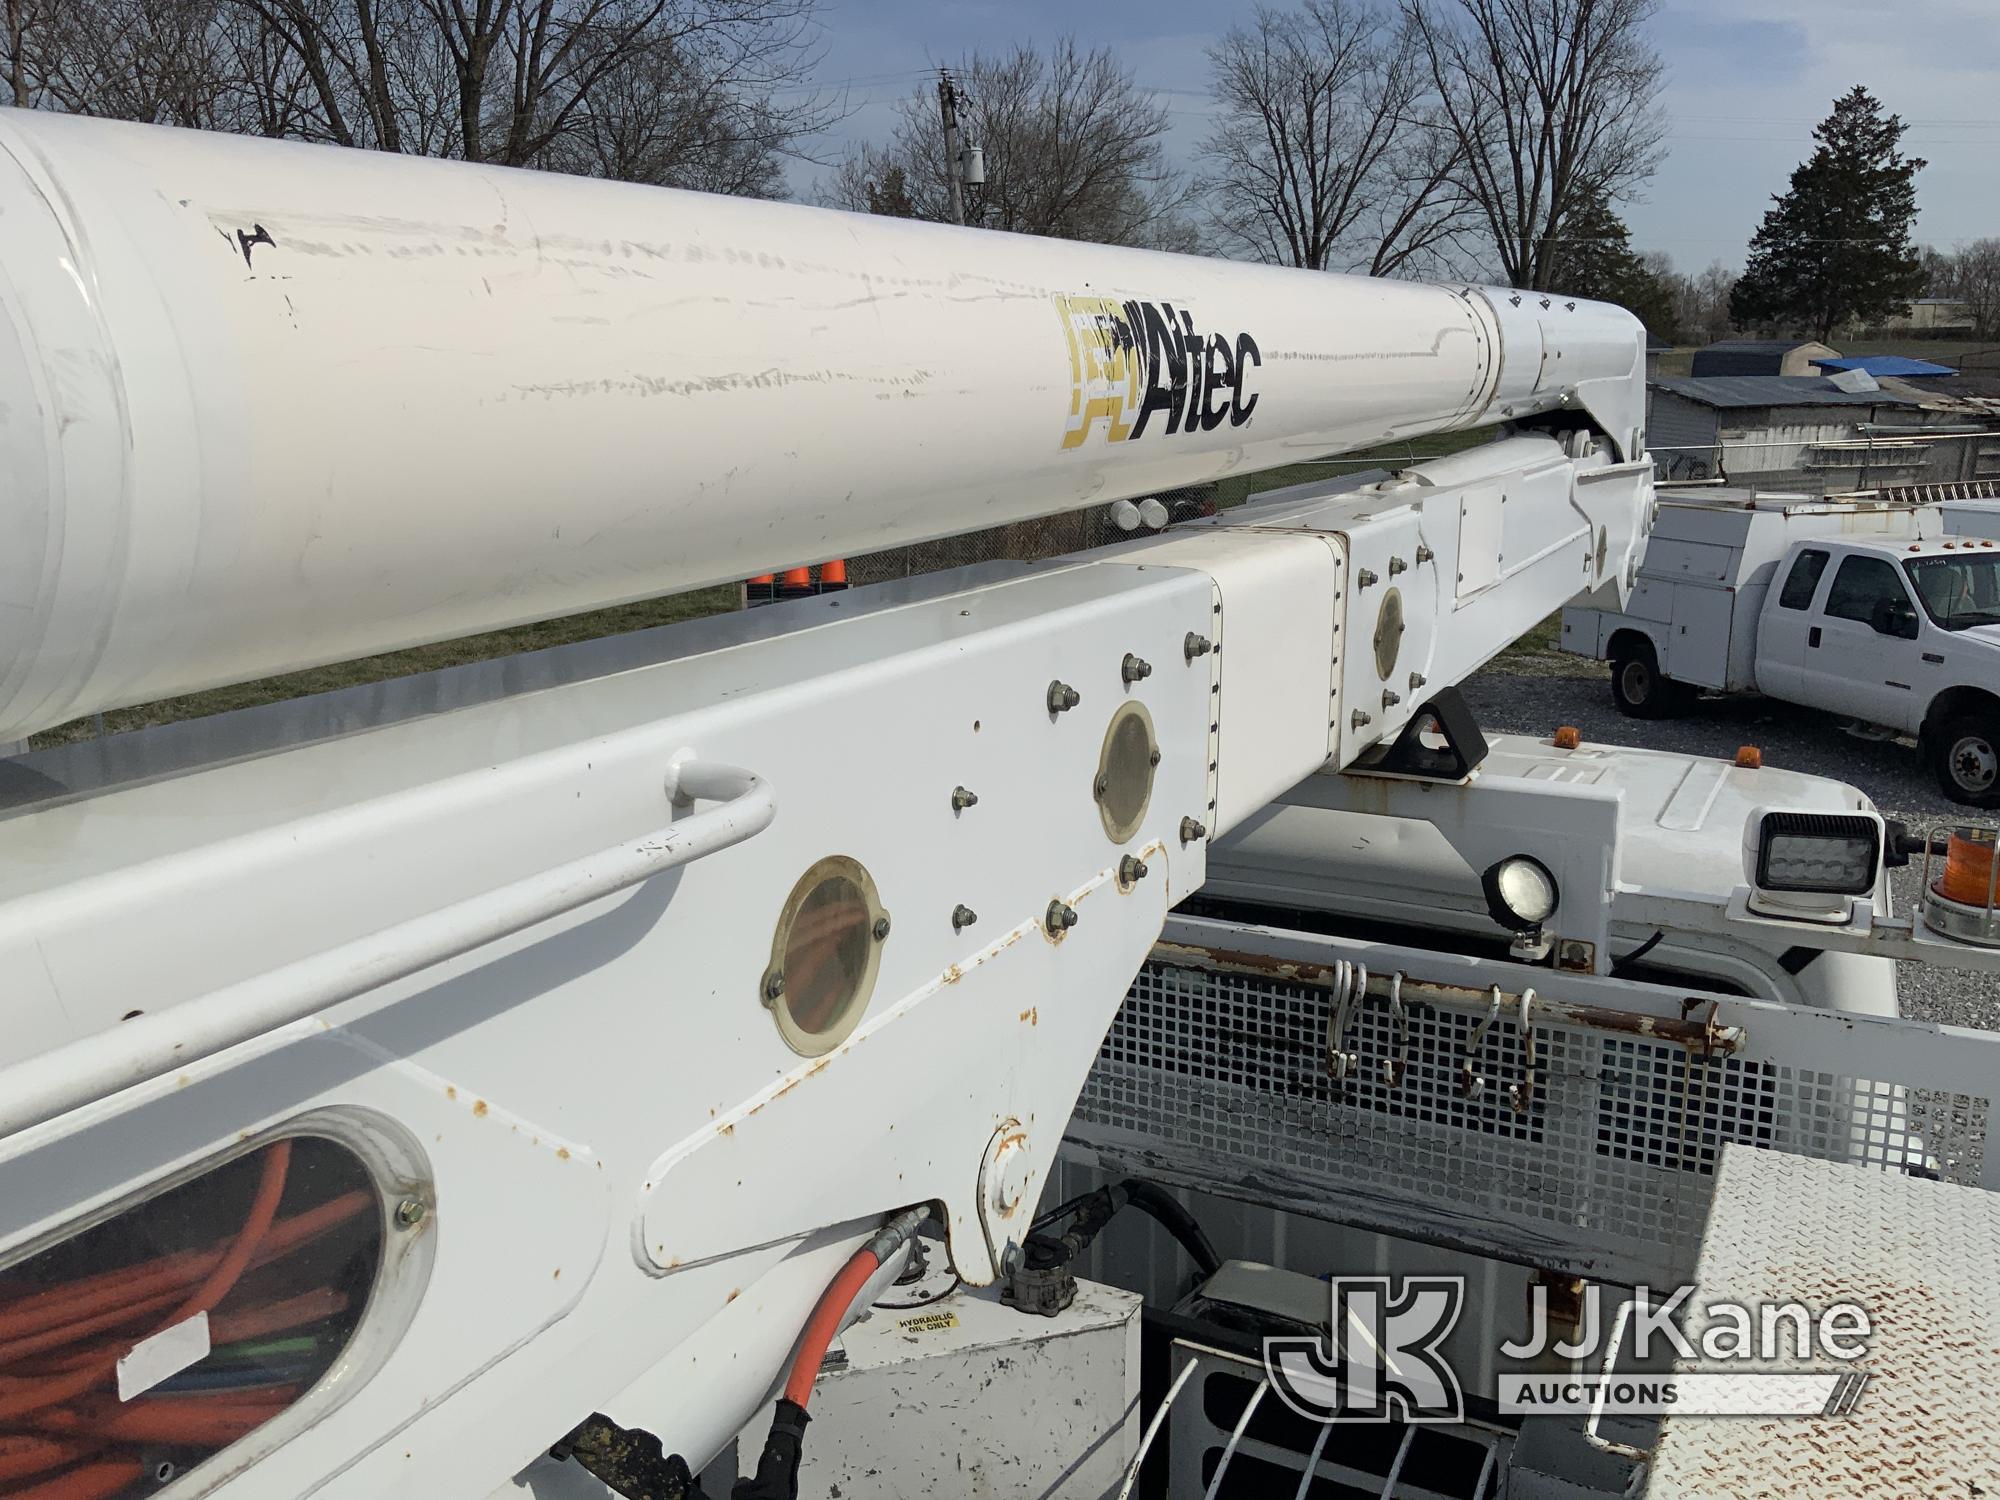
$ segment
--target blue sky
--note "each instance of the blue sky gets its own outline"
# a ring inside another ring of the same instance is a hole
[[[1668,156],[1642,200],[1624,210],[1639,248],[1667,251],[1681,269],[1698,269],[1716,259],[1737,267],[1762,211],[1812,145],[1809,132],[1841,91],[1863,82],[1911,125],[1905,148],[1932,163],[1919,178],[1918,240],[1941,245],[2000,233],[2000,0],[1664,0],[1652,36],[1670,71],[1661,104],[1669,120]],[[1245,7],[1171,0],[1105,6],[1043,0],[983,4],[980,0],[824,0],[822,82],[838,88],[846,79],[856,110],[819,149],[837,154],[844,141],[886,137],[894,118],[894,100],[923,83],[922,70],[976,47],[994,49],[1074,31],[1087,44],[1112,46],[1139,80],[1173,112],[1173,150],[1185,159],[1205,130],[1206,45]],[[793,182],[803,192],[813,175],[801,167]]]

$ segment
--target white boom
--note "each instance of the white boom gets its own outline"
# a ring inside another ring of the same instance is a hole
[[[1644,400],[1635,321],[1606,305],[1263,268],[499,169],[5,110],[0,118],[0,453],[0,741],[119,705],[1113,500],[1345,448],[1573,405],[1591,414],[1620,458],[1636,456]]]
[[[0,116],[0,603],[0,738],[122,702],[1095,502],[1377,439],[1534,417],[1507,439],[1332,494],[1281,497],[1120,549],[816,599],[0,761],[0,1268],[49,1304],[0,1308],[0,1423],[43,1435],[51,1463],[143,1472],[162,1401],[237,1392],[167,1446],[186,1495],[509,1496],[550,1444],[597,1411],[699,1461],[766,1399],[821,1289],[891,1213],[936,1204],[958,1275],[984,1286],[1014,1261],[1091,1057],[1171,906],[1203,884],[1208,841],[1323,765],[1347,766],[1410,728],[1414,711],[1572,595],[1626,580],[1650,510],[1638,323],[1616,309],[1563,299],[1319,276],[515,173],[41,116]],[[126,1298],[118,1371],[79,1343]],[[40,1385],[21,1343],[67,1372]]]

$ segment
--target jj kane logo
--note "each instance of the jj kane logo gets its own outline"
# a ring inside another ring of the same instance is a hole
[[[1599,1304],[1602,1287],[1587,1286],[1567,1337],[1559,1337],[1544,1285],[1534,1288],[1530,1337],[1500,1344],[1499,1354],[1530,1369],[1497,1371],[1496,1408],[1506,1414],[1656,1415],[1842,1417],[1854,1411],[1871,1377],[1855,1363],[1865,1355],[1873,1325],[1865,1310],[1848,1302],[1814,1308],[1794,1301],[1746,1306],[1721,1300],[1694,1307],[1692,1286],[1663,1297],[1641,1286],[1607,1318]],[[1314,1421],[1458,1422],[1466,1406],[1459,1379],[1441,1351],[1467,1300],[1462,1277],[1331,1277],[1329,1334],[1266,1338],[1263,1353],[1273,1389],[1291,1410]],[[1661,1342],[1669,1369],[1612,1370],[1614,1360],[1648,1362]]]
[[[1173,304],[1082,296],[1057,296],[1054,300],[1067,337],[1071,369],[1071,403],[1061,447],[1079,448],[1101,421],[1107,442],[1135,441],[1151,433],[1170,436],[1244,426],[1251,421],[1259,397],[1250,388],[1250,374],[1263,363],[1256,340],[1247,332],[1231,334],[1201,329],[1190,312]]]

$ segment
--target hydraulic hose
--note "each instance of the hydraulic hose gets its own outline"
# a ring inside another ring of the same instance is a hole
[[[1165,1190],[1143,1179],[1129,1178],[1063,1203],[1034,1222],[1030,1239],[1049,1246],[1060,1262],[1067,1262],[1086,1249],[1112,1217],[1129,1204],[1148,1214],[1176,1239],[1206,1279],[1220,1269],[1221,1258],[1194,1216]],[[1051,1226],[1072,1218],[1075,1222],[1061,1235],[1042,1233]]]
[[[896,1216],[846,1263],[819,1299],[806,1323],[782,1395],[803,1411],[807,1405],[828,1349],[853,1301],[874,1272],[915,1233],[928,1214],[928,1209],[910,1209]]]

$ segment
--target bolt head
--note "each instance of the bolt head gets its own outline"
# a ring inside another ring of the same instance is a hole
[[[891,930],[890,918],[885,914],[876,919],[871,929],[873,937],[878,942],[886,940]]]
[[[421,1223],[427,1215],[427,1206],[420,1198],[411,1197],[403,1200],[399,1203],[395,1212],[395,1221],[400,1227],[411,1228]]]
[[[766,1000],[775,1000],[782,996],[785,990],[785,979],[782,971],[773,969],[765,978],[763,989]]]
[[[1207,830],[1204,824],[1191,816],[1184,816],[1181,821],[1179,830],[1182,843],[1184,844],[1196,841],[1206,837]]]
[[[959,904],[954,907],[951,918],[954,933],[977,922],[977,915],[972,909],[963,904]]]

